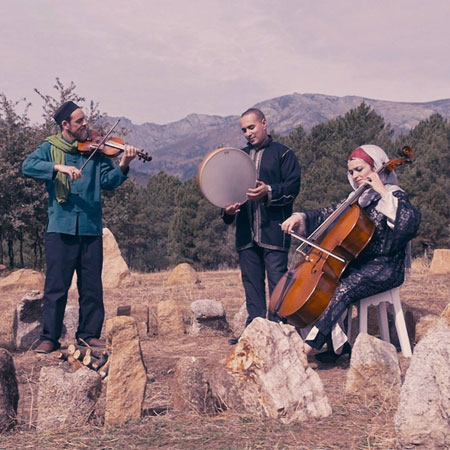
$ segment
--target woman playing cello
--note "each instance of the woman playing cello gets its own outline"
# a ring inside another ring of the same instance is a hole
[[[377,172],[388,159],[387,155],[380,147],[373,145],[363,145],[352,152],[348,159],[348,179],[354,191],[363,184],[369,186],[358,199],[359,206],[364,209],[375,226],[375,231],[370,241],[358,257],[349,264],[339,280],[339,284],[330,302],[305,339],[305,351],[307,355],[321,348],[326,342],[330,342],[333,330],[333,345],[336,352],[350,349],[346,337],[337,324],[351,303],[401,285],[404,281],[406,248],[409,241],[416,235],[420,222],[421,215],[410,203],[406,194],[397,184],[397,178],[394,172],[377,174]],[[295,232],[300,235],[307,236],[314,230],[336,209],[337,205],[295,214],[282,223],[283,232]]]

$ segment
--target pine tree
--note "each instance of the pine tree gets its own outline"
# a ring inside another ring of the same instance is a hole
[[[437,113],[419,123],[408,135],[399,137],[396,142],[396,146],[400,148],[404,145],[410,145],[415,152],[415,159],[410,167],[397,171],[400,184],[408,194],[411,201],[422,212],[422,220],[418,238],[414,242],[416,252],[421,252],[436,248],[448,248],[450,244],[449,222],[450,214],[450,180],[449,176],[450,158],[450,123]]]
[[[143,265],[142,269],[152,271],[167,269],[171,261],[169,251],[169,233],[171,222],[175,212],[176,204],[176,195],[182,184],[177,177],[169,175],[164,172],[161,172],[150,178],[143,192],[143,199],[142,204],[144,219],[142,226],[142,230],[145,234],[147,244],[146,253],[143,257]]]
[[[384,125],[384,119],[363,102],[359,107],[350,110],[344,115],[313,127],[311,131],[307,136],[300,127],[281,141],[294,150],[298,156],[302,172],[301,191],[294,204],[295,211],[312,209],[338,202],[347,196],[351,189],[347,180],[347,160],[349,153],[358,146],[366,144],[375,144],[388,151],[391,146],[391,128]]]
[[[7,99],[5,95],[1,93],[0,98],[0,234],[1,248],[0,259],[3,263],[3,243],[7,243],[9,267],[19,266],[24,267],[26,258],[25,253],[28,249],[28,245],[24,245],[27,235],[32,237],[33,245],[35,250],[34,265],[38,265],[42,260],[41,246],[36,244],[36,239],[42,240],[42,236],[38,231],[45,223],[45,213],[42,205],[44,197],[33,182],[24,178],[21,172],[22,163],[29,151],[36,143],[38,133],[30,124],[27,112],[27,105],[23,114],[19,115],[16,110],[22,102],[13,102]],[[17,254],[19,261],[15,260]]]

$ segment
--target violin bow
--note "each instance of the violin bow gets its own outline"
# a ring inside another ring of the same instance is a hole
[[[111,128],[106,134],[103,138],[102,140],[91,153],[80,169],[80,171],[84,171],[83,170],[86,165],[91,159],[102,145],[105,144],[108,138],[119,123],[121,119],[118,119]]]

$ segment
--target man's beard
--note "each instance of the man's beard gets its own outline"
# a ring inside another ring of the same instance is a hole
[[[76,132],[72,133],[70,133],[74,139],[81,142],[85,142],[88,138],[89,134],[89,131],[87,127],[85,127],[85,128],[77,130]]]

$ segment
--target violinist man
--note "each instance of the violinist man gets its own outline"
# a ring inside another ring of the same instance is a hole
[[[249,190],[247,194],[248,201],[242,204],[237,203],[224,208],[223,219],[229,225],[236,219],[236,243],[248,311],[247,326],[256,317],[266,317],[265,271],[267,275],[270,295],[282,276],[287,270],[288,253],[290,244],[290,236],[283,233],[280,226],[283,221],[292,214],[293,203],[300,190],[300,168],[297,158],[291,149],[273,140],[267,131],[267,121],[262,111],[256,108],[250,108],[240,116],[240,126],[248,145],[243,149],[255,163],[257,171],[257,180],[256,187]],[[230,344],[235,344],[238,338],[230,339]]]
[[[24,176],[45,180],[48,194],[48,218],[45,236],[46,274],[43,302],[43,328],[37,352],[46,354],[58,349],[69,288],[75,271],[77,272],[77,281],[79,296],[79,321],[76,338],[80,345],[87,344],[92,347],[103,347],[106,343],[100,338],[104,317],[102,278],[102,265],[103,259],[101,189],[111,190],[121,185],[127,178],[130,162],[135,158],[137,149],[126,144],[120,164],[116,167],[110,159],[98,152],[91,158],[82,171],[80,169],[88,157],[77,150],[77,144],[86,140],[88,136],[88,124],[82,109],[72,101],[68,101],[59,107],[53,118],[60,128],[60,133],[50,136],[25,159],[22,168]]]

